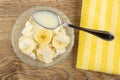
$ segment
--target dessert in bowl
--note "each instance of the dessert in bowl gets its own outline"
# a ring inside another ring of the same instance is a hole
[[[47,11],[51,11],[55,13],[60,16],[61,21],[70,23],[69,19],[60,11],[57,9],[49,7],[43,6],[36,6],[38,7],[33,7],[24,12],[21,16],[17,19],[12,32],[12,42],[13,48],[15,52],[16,55],[24,62],[29,65],[40,68],[45,67],[51,66],[56,64],[64,60],[70,53],[72,49],[74,42],[74,31],[73,29],[62,25],[57,28],[53,30],[45,29],[45,28],[41,26],[37,23],[35,21],[32,17],[33,13],[37,11],[45,10]]]

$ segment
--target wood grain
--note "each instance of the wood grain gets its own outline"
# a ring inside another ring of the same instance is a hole
[[[75,25],[79,25],[79,21],[80,17],[82,0],[0,0],[0,80],[120,80],[120,76],[101,73],[89,71],[81,70],[76,69],[75,66],[77,50],[78,42],[78,31],[75,30],[75,44],[70,56],[61,63],[52,67],[40,69],[32,67],[29,66],[20,61],[21,60],[17,58],[12,49],[11,42],[11,32],[16,19],[22,12],[28,9],[33,6],[37,6],[42,5],[55,7],[59,9],[65,13]]]

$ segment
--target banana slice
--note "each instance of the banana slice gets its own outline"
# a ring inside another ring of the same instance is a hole
[[[33,34],[32,29],[33,31],[33,27],[32,24],[28,21],[27,21],[23,30],[22,29],[22,34],[25,35],[29,36]]]
[[[27,36],[24,36],[20,37],[20,38],[18,43],[19,47],[23,53],[28,54],[30,53],[35,49],[36,45],[36,44],[32,38]]]
[[[58,34],[53,37],[52,44],[56,49],[61,50],[65,48],[66,46],[67,48],[67,46],[70,41],[69,36],[68,36],[64,34],[60,33]]]
[[[43,46],[38,49],[37,54],[37,58],[40,60],[45,62],[46,63],[51,63],[53,60],[53,56],[54,58],[55,51],[53,50],[47,45],[48,46]]]
[[[35,34],[35,36],[34,37],[37,42],[41,45],[44,45],[50,43],[52,38],[52,32],[48,30],[44,29],[43,29],[39,31]]]

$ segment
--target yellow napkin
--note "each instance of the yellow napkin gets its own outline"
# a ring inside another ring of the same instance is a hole
[[[114,40],[109,42],[110,41],[105,41],[94,36],[90,34],[80,31],[79,40],[78,52],[77,61],[76,67],[80,69],[91,70],[96,71],[103,72],[111,74],[120,74],[120,0],[83,0],[82,9],[81,19],[80,26],[90,28],[102,30],[106,30],[111,32],[115,35],[115,39]]]

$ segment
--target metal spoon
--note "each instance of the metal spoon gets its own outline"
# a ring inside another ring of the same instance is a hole
[[[56,14],[54,12],[51,11],[48,11],[46,10],[47,12],[50,12],[53,13],[54,15],[56,15],[57,18],[58,18],[58,25],[53,28],[49,28],[40,24],[39,21],[37,21],[34,16],[35,16],[35,13],[33,13],[32,17],[35,20],[36,23],[38,23],[41,26],[47,29],[52,29],[52,30],[60,26],[60,25],[67,26],[72,28],[74,28],[79,30],[81,30],[85,32],[92,34],[98,37],[105,40],[110,41],[114,39],[114,35],[111,33],[107,31],[103,31],[103,30],[94,30],[94,29],[88,29],[88,28],[84,28],[79,26],[75,26],[76,25],[70,24],[70,23],[62,23],[60,17]],[[44,10],[45,11],[45,10]]]

